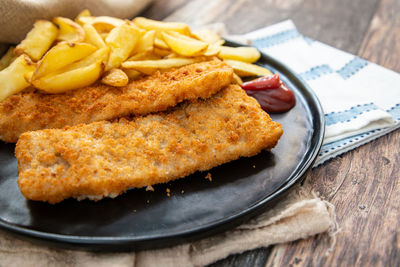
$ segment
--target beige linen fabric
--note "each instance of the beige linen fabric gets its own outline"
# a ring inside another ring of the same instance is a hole
[[[153,0],[1,0],[0,9],[0,43],[8,43],[15,44],[20,42],[31,28],[36,19],[51,19],[56,16],[61,16],[73,18],[81,11],[86,8],[90,10],[93,15],[97,16],[102,15],[106,15],[124,18],[129,18],[136,14],[149,4]]]
[[[299,186],[296,186],[285,198],[263,214],[248,222],[233,229],[217,235],[194,242],[163,249],[136,252],[114,253],[98,253],[79,251],[64,250],[41,245],[31,242],[23,241],[5,232],[0,232],[0,266],[83,266],[152,267],[163,266],[167,267],[192,266],[203,266],[224,258],[228,255],[274,244],[287,242],[334,230],[336,226],[333,213],[330,204],[314,196]]]

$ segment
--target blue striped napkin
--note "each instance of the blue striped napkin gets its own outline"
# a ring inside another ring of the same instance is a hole
[[[322,105],[325,113],[326,131],[322,148],[314,166],[318,166],[328,160],[399,128],[400,124],[400,75],[396,73],[351,54],[347,53],[301,35],[297,30],[292,21],[288,20],[244,35],[236,36],[230,36],[226,38],[235,41],[246,41],[272,57],[284,63],[306,81],[310,87],[314,90]]]

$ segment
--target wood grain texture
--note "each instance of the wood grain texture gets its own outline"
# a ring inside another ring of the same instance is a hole
[[[292,19],[303,34],[349,52],[357,54],[379,0],[307,0],[215,0],[211,1],[197,0],[191,0],[182,5],[182,0],[158,0],[146,10],[143,15],[157,19],[164,19],[168,21],[181,21],[196,26],[218,22],[225,23],[229,32],[235,34],[241,34],[288,19]],[[169,15],[162,17],[160,13]]]
[[[400,266],[400,258],[400,176],[400,131],[398,130],[336,158],[311,171],[306,179],[305,185],[336,205],[337,218],[342,230],[337,236],[337,242],[332,253],[325,255],[332,243],[326,234],[304,240],[263,248],[237,255],[232,255],[211,265],[212,267],[245,266]],[[183,21],[194,26],[219,22],[224,22],[231,33],[238,34],[250,31],[287,19],[292,19],[302,33],[310,37],[355,54],[396,71],[400,71],[400,1],[396,0],[257,0],[217,0],[213,1],[195,0],[186,1],[180,0],[157,0],[150,8],[145,11],[145,15],[158,19],[165,19],[169,21]]]

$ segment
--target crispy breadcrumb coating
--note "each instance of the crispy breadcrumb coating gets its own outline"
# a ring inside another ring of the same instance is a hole
[[[104,197],[115,197],[131,188],[139,188],[169,181],[186,176],[195,172],[208,170],[218,165],[246,156],[252,156],[264,149],[270,149],[275,146],[283,132],[280,124],[272,121],[268,114],[263,111],[255,99],[248,96],[238,85],[231,85],[210,98],[205,100],[199,99],[188,101],[169,111],[128,119],[123,118],[113,122],[102,121],[58,129],[51,129],[29,132],[22,134],[17,144],[15,152],[18,162],[19,175],[18,184],[23,195],[29,199],[56,203],[71,197],[82,199],[86,198],[98,200]]]
[[[0,139],[7,142],[16,142],[18,138],[23,132],[42,129],[58,128],[97,121],[113,119],[133,114],[142,115],[165,110],[185,100],[199,98],[208,98],[222,88],[228,86],[232,80],[233,71],[231,67],[222,61],[210,61],[193,64],[163,73],[157,73],[149,77],[132,82],[125,87],[118,88],[98,83],[94,85],[60,94],[46,94],[31,88],[10,97],[0,103]]]

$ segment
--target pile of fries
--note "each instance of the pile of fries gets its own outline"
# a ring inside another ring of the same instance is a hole
[[[131,21],[105,16],[92,17],[88,10],[84,10],[73,20],[62,17],[56,17],[52,21],[42,20],[36,21],[33,28],[22,42],[15,47],[11,47],[8,51],[0,60],[0,102],[11,95],[19,92],[27,87],[32,86],[48,93],[60,93],[90,85],[100,79],[102,83],[113,86],[120,87],[127,85],[130,80],[134,80],[144,75],[149,75],[155,72],[203,61],[210,60],[216,57],[225,61],[232,66],[236,74],[236,80],[240,82],[239,76],[262,76],[271,74],[269,70],[253,64],[260,57],[260,53],[255,48],[247,47],[240,47],[236,48],[223,46],[224,42],[218,35],[209,30],[191,31],[187,24],[176,22],[162,22],[139,17],[135,18]]]

